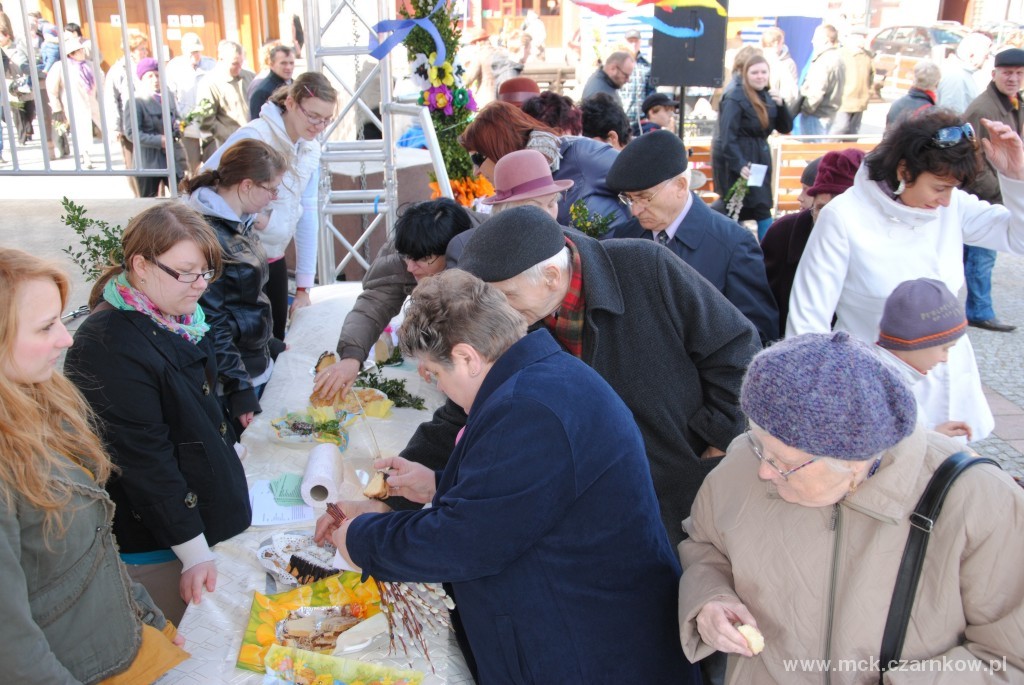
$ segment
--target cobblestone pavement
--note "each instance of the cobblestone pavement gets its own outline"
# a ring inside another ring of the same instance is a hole
[[[969,327],[969,336],[974,347],[982,378],[996,422],[996,427],[992,436],[971,446],[980,453],[993,458],[1000,462],[1005,470],[1015,476],[1024,477],[1024,257],[1000,253],[998,257],[993,276],[993,294],[996,313],[1002,320],[1019,326],[1018,330],[1008,333],[997,333]]]

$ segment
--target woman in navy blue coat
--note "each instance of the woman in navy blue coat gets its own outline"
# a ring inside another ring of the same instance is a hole
[[[419,283],[399,334],[404,352],[417,358],[423,371],[437,378],[439,388],[468,412],[468,422],[443,473],[397,457],[378,460],[378,467],[389,468],[389,492],[434,506],[421,510],[357,515],[333,531],[332,539],[349,561],[379,580],[448,582],[460,620],[468,661],[476,661],[480,683],[696,683],[695,670],[682,656],[673,609],[680,572],[661,521],[642,439],[629,410],[600,375],[561,349],[545,329],[525,336],[525,323],[497,289],[460,270],[450,270]],[[318,537],[327,538],[328,518],[318,524]]]
[[[767,139],[772,132],[789,133],[792,129],[792,117],[778,94],[769,90],[769,66],[763,55],[755,54],[743,64],[741,75],[735,86],[724,95],[720,105],[717,130],[712,146],[712,164],[715,189],[723,198],[740,177],[748,178],[751,164],[767,165],[768,170],[762,183],[756,187],[749,187],[738,220],[743,221],[751,219],[758,221],[758,240],[762,238],[771,224],[773,208],[771,154]]]

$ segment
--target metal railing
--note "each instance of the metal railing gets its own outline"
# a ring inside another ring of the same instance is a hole
[[[12,166],[0,169],[0,176],[109,176],[166,178],[171,195],[176,194],[176,172],[172,148],[167,150],[165,168],[140,169],[140,155],[134,154],[132,169],[116,164],[111,150],[118,132],[110,132],[109,121],[114,113],[108,111],[103,92],[104,75],[100,67],[98,49],[93,49],[88,57],[95,80],[99,122],[91,118],[86,132],[80,132],[76,117],[75,85],[63,37],[66,24],[61,3],[53,3],[54,23],[57,29],[60,58],[49,69],[60,69],[62,88],[60,93],[65,109],[70,148],[74,165],[71,169],[53,165],[54,136],[48,118],[51,112],[48,93],[44,89],[45,75],[38,66],[43,62],[34,41],[26,0],[18,0],[18,9],[26,38],[24,45],[27,56],[36,123],[34,128],[39,137],[41,158],[39,162],[24,161],[18,143],[8,79],[0,69],[0,103],[3,107],[4,119]],[[163,55],[160,0],[145,0],[147,23],[150,28],[148,37],[154,55]],[[134,150],[140,150],[136,84],[132,76],[127,81],[128,93],[124,115],[131,117],[132,126],[131,142]],[[173,149],[174,134],[163,61],[157,59],[163,97],[161,101],[165,139]],[[82,161],[87,154],[91,159],[94,148],[92,124],[99,128],[102,148],[102,162],[97,168],[84,168]],[[83,2],[89,36],[98,36],[93,0]],[[129,25],[124,0],[118,0],[117,15],[123,28]],[[121,46],[130,70],[128,31],[124,30],[121,37]]]

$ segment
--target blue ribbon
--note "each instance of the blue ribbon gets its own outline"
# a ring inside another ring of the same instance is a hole
[[[661,20],[655,17],[637,16],[633,19],[652,26],[655,30],[672,37],[679,38],[696,38],[704,35],[704,25],[702,20],[698,19],[698,26],[696,29],[684,27],[678,27],[672,26]]]
[[[418,26],[427,31],[434,40],[437,56],[433,66],[439,67],[444,63],[447,55],[445,44],[436,27],[429,17],[438,12],[447,0],[439,0],[427,17],[414,19],[402,19],[382,21],[372,27],[369,41],[370,55],[379,61],[404,40],[412,29]],[[375,34],[391,32],[390,36],[381,44]]]

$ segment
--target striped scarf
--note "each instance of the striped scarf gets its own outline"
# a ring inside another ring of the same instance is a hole
[[[131,286],[127,279],[126,273],[122,272],[114,278],[110,279],[104,287],[103,298],[116,309],[139,312],[147,315],[159,326],[181,336],[193,344],[198,344],[210,328],[205,322],[205,315],[201,306],[197,303],[195,312],[191,315],[171,316],[165,314],[142,292]]]

